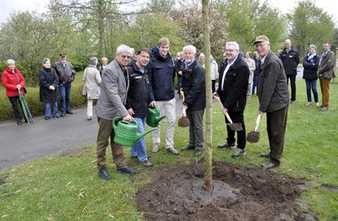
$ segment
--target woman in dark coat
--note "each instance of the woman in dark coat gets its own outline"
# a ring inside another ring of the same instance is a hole
[[[59,118],[58,111],[57,96],[58,78],[56,73],[54,69],[51,68],[51,63],[49,58],[45,58],[42,63],[43,67],[39,74],[40,90],[40,101],[44,103],[44,114],[45,120],[48,120],[52,118]]]
[[[306,82],[306,87],[308,103],[308,106],[312,104],[311,91],[312,91],[314,96],[314,100],[317,106],[319,106],[318,96],[317,87],[317,78],[318,80],[317,72],[320,58],[316,53],[316,49],[315,45],[310,45],[309,49],[309,53],[304,57],[303,65],[304,69],[303,76]]]

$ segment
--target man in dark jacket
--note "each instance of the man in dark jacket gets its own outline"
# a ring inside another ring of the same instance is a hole
[[[75,79],[75,75],[76,73],[71,63],[67,61],[66,56],[65,54],[61,53],[60,55],[60,59],[59,61],[55,63],[54,69],[55,69],[59,79],[59,91],[61,99],[61,116],[63,116],[66,114],[74,114],[71,110],[70,103],[71,85],[74,79]]]
[[[312,91],[314,96],[314,100],[317,106],[319,107],[318,97],[317,86],[317,78],[318,80],[317,74],[318,66],[320,57],[316,54],[316,46],[314,45],[310,45],[308,53],[305,56],[303,62],[303,67],[304,69],[303,74],[303,78],[304,78],[306,82],[306,86],[307,98],[308,102],[307,104],[308,106],[312,104],[311,91]]]
[[[165,116],[168,122],[165,147],[168,153],[175,154],[175,155],[179,154],[174,145],[174,133],[176,121],[176,110],[175,91],[174,86],[175,70],[175,66],[174,61],[169,53],[170,41],[166,38],[161,38],[159,42],[159,47],[152,49],[152,57],[149,65],[149,69],[148,74],[151,86],[156,103],[160,110],[162,116]],[[160,145],[160,131],[158,127],[153,133],[153,152],[155,153],[159,151]]]
[[[182,72],[181,83],[181,89],[184,94],[184,98],[183,104],[187,111],[187,116],[190,122],[189,129],[189,143],[186,149],[194,149],[197,155],[203,151],[203,119],[204,111],[206,104],[205,77],[204,69],[200,65],[195,58],[196,52],[196,48],[192,45],[188,45],[183,48],[184,58],[184,68]]]
[[[282,52],[281,52],[279,56],[283,63],[284,68],[287,76],[287,81],[288,83],[290,79],[291,91],[291,102],[295,102],[296,100],[296,83],[297,67],[300,61],[298,52],[293,49],[292,46],[291,41],[290,39],[286,39],[284,44],[284,48]]]
[[[270,45],[268,37],[262,34],[255,39],[256,50],[260,57],[261,61],[261,71],[257,93],[259,100],[259,109],[258,114],[266,113],[267,117],[267,129],[269,140],[270,152],[266,154],[262,154],[261,156],[269,158],[271,162],[263,166],[266,169],[270,169],[279,166],[284,146],[284,140],[287,121],[287,116],[289,100],[289,95],[286,76],[284,70],[283,65],[280,59],[270,51]]]
[[[242,124],[243,130],[237,132],[237,147],[234,152],[232,156],[233,158],[237,158],[245,154],[246,138],[246,133],[244,119],[244,110],[245,110],[247,94],[250,71],[247,64],[239,53],[239,46],[237,42],[227,42],[225,47],[226,59],[222,64],[220,69],[219,86],[217,92],[224,107],[225,111],[229,114],[233,122]],[[235,132],[228,125],[229,122],[225,116],[227,127],[228,138],[226,142],[218,146],[220,148],[231,148],[235,146]]]
[[[148,49],[142,49],[137,53],[136,62],[132,62],[129,66],[129,75],[130,89],[128,90],[127,101],[126,107],[130,115],[134,117],[134,119],[138,125],[139,131],[142,135],[144,133],[145,123],[145,119],[147,115],[149,105],[150,106],[155,106],[155,103],[148,77],[146,66],[148,65],[150,58],[150,54]],[[144,138],[141,138],[137,143],[132,146],[131,151],[131,156],[136,158],[146,167],[152,166],[152,164],[149,160],[147,154]]]

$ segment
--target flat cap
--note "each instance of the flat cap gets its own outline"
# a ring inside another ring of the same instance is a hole
[[[270,42],[269,38],[265,35],[261,35],[257,36],[254,42],[254,45],[261,42]]]

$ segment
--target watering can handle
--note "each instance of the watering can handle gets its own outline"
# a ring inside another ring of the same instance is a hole
[[[256,121],[255,131],[258,131],[261,119],[262,115],[260,114],[258,114]]]

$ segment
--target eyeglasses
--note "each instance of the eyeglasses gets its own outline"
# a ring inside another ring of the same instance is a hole
[[[121,57],[125,59],[125,58],[130,59],[131,57],[132,56],[125,55],[121,55]]]

